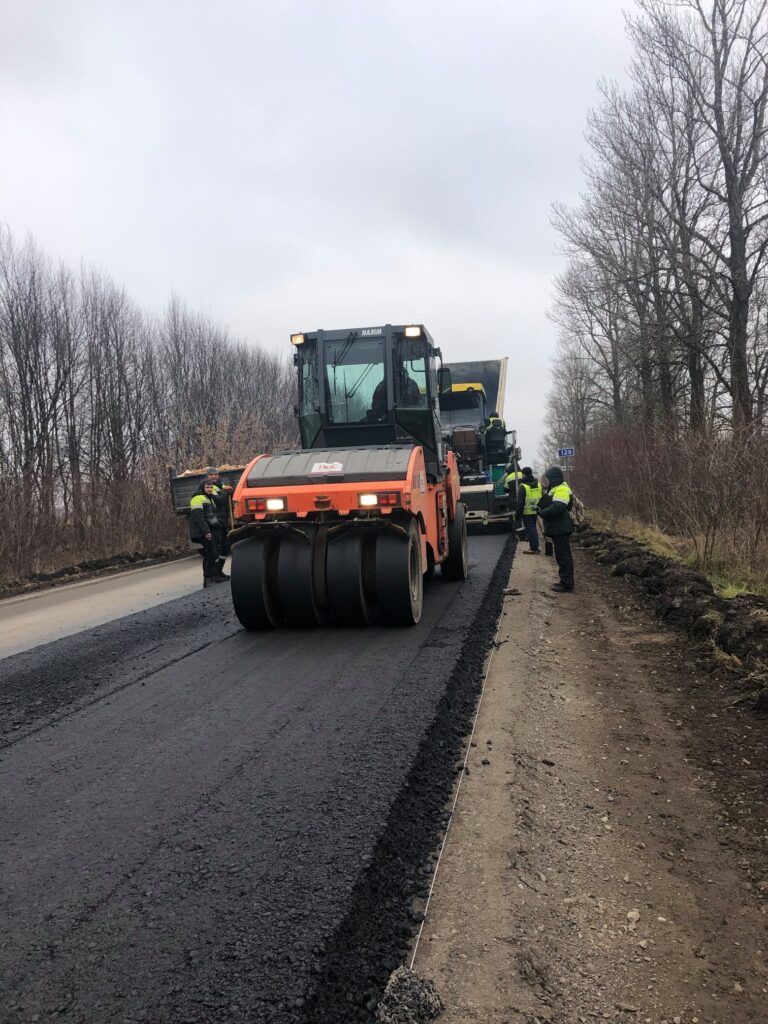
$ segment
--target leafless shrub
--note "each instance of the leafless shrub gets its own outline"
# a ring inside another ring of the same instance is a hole
[[[184,535],[171,511],[167,491],[167,467],[245,461],[257,453],[295,442],[293,376],[287,359],[229,338],[224,329],[188,311],[173,297],[161,322],[146,315],[106,276],[86,269],[76,276],[63,266],[55,266],[30,239],[20,245],[0,226],[0,480],[7,503],[0,538],[0,579],[29,575],[83,559],[179,543]]]
[[[579,456],[573,476],[574,485],[586,504],[606,510],[617,517],[627,515],[689,541],[697,565],[703,569],[746,580],[768,580],[768,534],[762,497],[768,486],[768,435],[756,429],[703,436],[687,432],[678,436],[622,430],[606,431],[587,445]]]

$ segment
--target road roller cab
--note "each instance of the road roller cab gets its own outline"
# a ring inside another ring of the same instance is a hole
[[[438,564],[444,577],[463,580],[467,572],[467,540],[456,459],[443,445],[438,395],[450,385],[448,373],[437,365],[441,355],[423,325],[387,326],[292,335],[298,379],[298,416],[302,450],[257,456],[246,469],[234,494],[232,589],[236,613],[246,628],[261,629],[286,624],[363,624],[375,621],[414,625],[422,614],[423,580]]]

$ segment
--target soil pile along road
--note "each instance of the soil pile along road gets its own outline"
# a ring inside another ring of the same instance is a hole
[[[633,540],[586,527],[579,529],[576,541],[591,553],[599,564],[609,567],[612,574],[639,588],[649,596],[665,622],[687,633],[695,640],[705,644],[721,667],[727,667],[740,682],[742,689],[750,689],[758,707],[768,711],[768,599],[747,593],[726,600],[716,594],[711,582],[700,572],[667,558],[653,554]]]
[[[266,635],[245,634],[234,623],[227,586],[203,592],[0,663],[0,691],[18,727],[9,731],[1,766],[6,838],[0,911],[7,940],[0,947],[0,976],[5,979],[0,1020],[98,1022],[293,1022],[305,1015],[308,997],[326,985],[327,950],[332,950],[334,970],[344,975],[343,928],[366,903],[366,872],[381,869],[381,843],[430,728],[442,713],[445,733],[433,753],[450,777],[464,721],[452,732],[444,695],[463,657],[478,648],[463,670],[465,687],[475,683],[511,554],[505,536],[472,539],[470,578],[465,584],[431,583],[421,626],[411,629],[280,631]],[[371,943],[377,963],[353,963],[366,974],[341,987],[357,999],[346,1020],[371,1019],[370,1001],[408,940],[406,929],[390,930],[390,949]],[[405,863],[385,877],[406,891],[415,866]],[[426,826],[414,804],[409,828],[416,835]],[[486,614],[490,629],[479,628]]]

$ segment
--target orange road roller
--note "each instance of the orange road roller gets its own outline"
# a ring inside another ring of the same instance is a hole
[[[229,536],[232,547],[231,585],[235,613],[245,629],[262,630],[283,626],[394,624],[414,625],[422,618],[423,582],[439,566],[443,578],[465,580],[468,570],[467,528],[455,455],[443,443],[439,396],[450,388],[450,376],[425,326],[412,324],[292,334],[298,381],[298,417],[302,449],[258,456],[244,470],[233,496],[234,527]]]

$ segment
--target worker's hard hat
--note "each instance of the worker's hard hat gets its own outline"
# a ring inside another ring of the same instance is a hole
[[[219,471],[217,467],[213,466],[208,466],[205,471],[207,476],[219,475]]]

